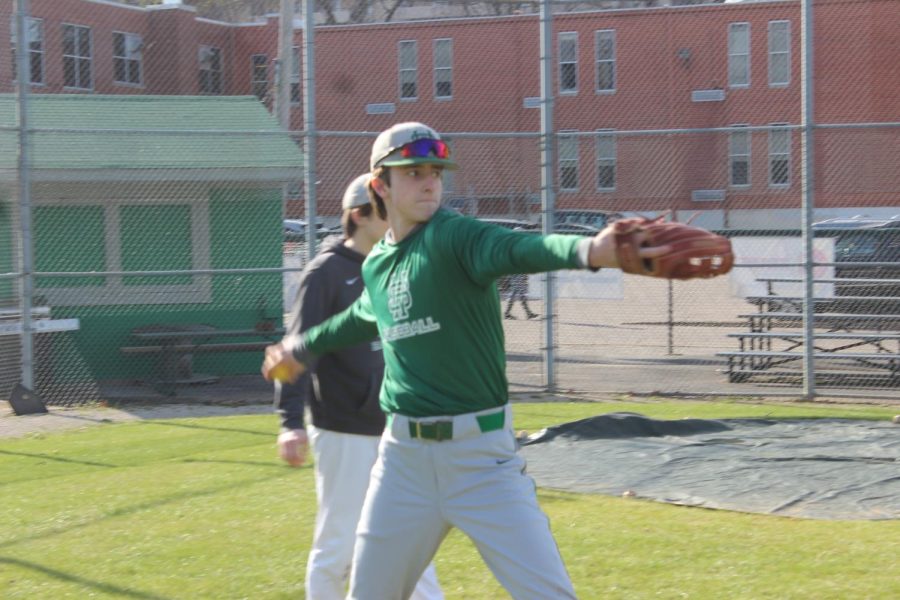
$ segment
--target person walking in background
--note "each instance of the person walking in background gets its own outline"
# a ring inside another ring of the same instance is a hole
[[[306,597],[311,600],[336,600],[344,598],[350,571],[356,530],[373,466],[377,458],[379,439],[385,427],[385,417],[378,404],[384,366],[380,341],[374,340],[322,355],[295,383],[276,384],[275,403],[281,419],[281,432],[277,439],[280,457],[291,466],[301,466],[305,461],[307,442],[311,443],[315,466],[316,492],[319,506],[305,580]],[[369,174],[355,179],[347,188],[342,201],[343,238],[337,236],[326,239],[320,252],[303,272],[292,316],[291,334],[298,334],[347,308],[359,297],[363,289],[361,265],[374,244],[383,237],[388,224],[374,212],[367,193]],[[440,600],[444,598],[432,564],[428,566],[411,597],[418,600]],[[308,433],[304,429],[304,406],[309,407],[312,418]]]
[[[525,274],[513,274],[508,277],[508,284],[509,295],[507,305],[504,314],[505,319],[513,319],[517,318],[512,314],[512,309],[517,299],[521,302],[522,308],[524,309],[527,319],[532,319],[538,317],[538,314],[533,312],[529,307],[527,294],[528,290],[528,276]]]

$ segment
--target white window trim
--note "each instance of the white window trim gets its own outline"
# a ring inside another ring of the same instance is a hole
[[[133,83],[115,79],[115,68],[113,65],[113,85],[134,88],[144,88],[143,69],[143,51],[137,60],[138,66],[138,73],[139,83]],[[113,30],[113,39],[117,34],[126,36],[126,50],[127,48],[127,37],[135,37],[139,39],[143,48],[143,37],[139,34]],[[131,60],[135,59],[130,59],[126,56],[117,56],[115,53],[115,43],[113,40],[113,62],[115,63],[116,59]]]
[[[64,31],[66,27],[71,27],[88,30],[89,40],[89,49],[90,55],[87,57],[65,54],[63,49],[62,57],[63,61],[63,69],[62,78],[63,76],[64,89],[91,91],[94,89],[94,67],[93,60],[94,56],[93,39],[93,31],[91,27],[74,23],[69,23],[63,22],[60,29],[63,39],[65,35]],[[64,64],[66,58],[73,58],[77,60],[82,60],[86,58],[89,62],[91,67],[90,72],[90,81],[88,87],[80,86],[73,86],[65,85],[65,68]]]
[[[444,101],[453,99],[453,90],[454,86],[453,79],[453,38],[434,38],[432,48],[434,60],[434,99]],[[449,42],[450,66],[448,67],[438,67],[436,59],[436,49],[439,42]],[[437,90],[438,78],[437,76],[439,71],[448,71],[450,75],[451,94],[446,96],[438,95],[438,88]]]
[[[596,30],[594,38],[595,44],[595,66],[594,70],[595,86],[595,94],[612,94],[616,93],[618,80],[617,75],[617,35],[615,29],[606,29],[604,30]],[[612,69],[613,77],[613,87],[608,89],[602,89],[599,87],[598,66],[601,63],[611,63],[613,67]],[[599,45],[598,43],[600,34],[611,33],[612,41],[612,58],[608,59],[603,59],[599,58]]]
[[[292,46],[292,57],[290,85],[289,93],[290,97],[290,104],[297,107],[302,101],[302,90],[300,85],[301,75],[301,64],[303,57],[299,46]],[[296,94],[293,92],[295,85],[297,90]]]
[[[597,169],[596,188],[597,192],[603,192],[607,193],[616,191],[618,180],[618,159],[617,136],[614,135],[615,129],[597,129],[597,134],[595,148],[595,161]],[[599,183],[599,169],[601,160],[612,161],[613,175],[613,187],[601,187]],[[601,138],[611,138],[613,146],[613,155],[610,157],[601,157],[600,152],[600,144]]]
[[[419,99],[418,57],[418,45],[417,40],[399,40],[397,45],[398,51],[398,97],[401,102],[413,102]],[[402,73],[410,71],[414,73],[414,80],[416,92],[414,96],[403,96],[403,80]],[[415,67],[404,67],[402,63],[402,48],[404,44],[411,44],[413,48],[413,54]]]
[[[770,123],[768,134],[768,160],[767,167],[769,188],[784,189],[791,187],[792,153],[792,138],[791,129],[788,129],[788,123]],[[776,183],[772,181],[772,158],[785,155],[787,164],[786,169],[787,181],[784,183]],[[788,148],[786,153],[773,153],[773,133],[777,131],[782,132],[787,135],[787,144]]]
[[[739,189],[746,189],[751,187],[752,183],[752,131],[735,131],[729,132],[728,143],[728,180],[730,188]],[[733,166],[735,159],[746,158],[747,166],[747,183],[743,184],[735,184],[733,178]],[[736,153],[733,150],[733,140],[732,136],[736,133],[741,133],[746,135],[747,141],[747,150],[746,154]],[[749,127],[749,124],[743,123],[741,124],[735,124],[728,126],[737,130],[744,128]]]
[[[729,23],[727,49],[728,54],[727,69],[726,74],[729,88],[744,89],[751,87],[751,75],[752,71],[751,64],[751,26],[749,22],[736,22]],[[733,56],[746,56],[746,83],[735,84],[731,82],[731,62]],[[731,37],[734,31],[737,26],[745,26],[747,38],[747,53],[732,53],[731,48]]]
[[[778,88],[789,87],[792,77],[791,52],[791,25],[789,20],[774,20],[768,22],[768,81],[769,87]],[[786,66],[787,64],[786,81],[780,82],[772,82],[772,66],[773,56],[782,54],[787,56]],[[787,24],[786,39],[786,49],[783,51],[772,51],[772,27],[776,24]]]
[[[559,58],[558,63],[558,88],[559,94],[568,96],[577,95],[579,90],[578,55],[578,32],[559,32],[557,40],[557,50]],[[573,89],[568,89],[564,90],[562,86],[563,82],[563,65],[573,64],[575,73],[575,85]],[[564,40],[573,40],[575,47],[575,57],[574,61],[562,61],[562,45]]]
[[[266,93],[268,93],[269,77],[269,58],[267,53],[255,53],[251,54],[250,67],[250,72],[251,94],[259,98],[256,93],[256,84],[265,83],[266,87]],[[256,66],[255,59],[258,57],[263,57],[264,61],[266,78],[264,80],[256,79]],[[260,99],[265,99],[266,94],[264,94]]]
[[[560,192],[577,192],[580,187],[580,145],[578,136],[568,135],[576,132],[576,130],[560,130],[557,140],[557,175],[559,182],[559,188]],[[563,187],[563,176],[562,178],[563,159],[559,150],[563,139],[572,139],[575,143],[575,159],[569,158],[565,159],[566,163],[574,163],[576,174],[576,187],[568,188]]]
[[[42,77],[40,82],[30,81],[31,87],[38,86],[42,87],[46,86],[46,57],[45,53],[46,33],[44,18],[27,17],[26,29],[30,31],[30,24],[39,22],[41,34],[41,43],[40,50],[35,51],[30,49],[30,38],[26,43],[28,55],[29,75],[29,79],[31,79],[31,55],[35,53],[40,55],[41,73]],[[11,23],[10,50],[10,56],[15,63],[20,44],[16,38],[16,19],[14,14]],[[13,64],[10,69],[17,71],[17,64]],[[18,72],[13,79],[13,83],[17,82]]]
[[[51,305],[82,306],[108,305],[208,303],[212,301],[212,276],[208,274],[192,274],[193,283],[184,285],[148,286],[125,286],[123,275],[105,275],[97,273],[105,279],[105,285],[101,287],[35,287],[35,293],[44,296]],[[209,239],[209,212],[208,201],[194,198],[155,198],[151,201],[127,200],[104,200],[102,205],[104,209],[106,271],[121,271],[121,235],[119,213],[121,207],[142,204],[178,204],[191,206],[192,270],[210,270]],[[66,199],[65,206],[95,206],[99,203],[95,198]],[[42,206],[60,206],[58,202],[38,202]]]
[[[198,44],[198,50],[197,54],[198,62],[198,74],[204,71],[211,73],[219,73],[219,91],[207,91],[200,89],[199,91],[201,95],[208,95],[215,96],[224,94],[225,73],[222,48],[205,44]],[[219,70],[209,69],[204,69],[201,57],[203,50],[214,50],[218,51],[219,61]]]

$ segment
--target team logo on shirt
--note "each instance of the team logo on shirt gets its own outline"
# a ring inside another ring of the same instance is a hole
[[[409,318],[409,310],[412,305],[412,296],[410,292],[408,270],[398,270],[393,273],[389,282],[388,289],[388,306],[394,321],[403,321]]]
[[[420,335],[440,330],[440,323],[436,323],[431,316],[406,322],[409,317],[409,311],[413,304],[413,300],[410,288],[408,270],[397,270],[391,277],[388,284],[388,307],[394,321],[398,324],[383,329],[382,338],[388,342]]]

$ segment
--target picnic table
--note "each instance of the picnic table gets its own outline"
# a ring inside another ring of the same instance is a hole
[[[193,353],[226,352],[262,352],[267,346],[280,340],[284,334],[284,328],[265,325],[243,329],[222,329],[202,324],[158,324],[134,329],[129,336],[140,344],[120,347],[120,351],[127,355],[153,355],[157,357],[157,379],[152,382],[157,391],[174,396],[178,385],[212,383],[218,380],[218,376],[194,373],[192,363]],[[244,338],[257,338],[251,341],[236,341]]]

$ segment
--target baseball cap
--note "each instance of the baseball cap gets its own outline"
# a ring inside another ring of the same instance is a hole
[[[370,161],[370,166],[372,170],[382,166],[405,166],[419,164],[435,164],[450,169],[456,168],[456,163],[450,159],[450,153],[449,148],[434,129],[420,122],[407,122],[396,124],[378,135],[373,145]]]
[[[369,173],[366,173],[357,177],[349,184],[344,193],[342,201],[342,209],[346,210],[366,205],[370,203],[368,194],[367,187],[371,177]]]

